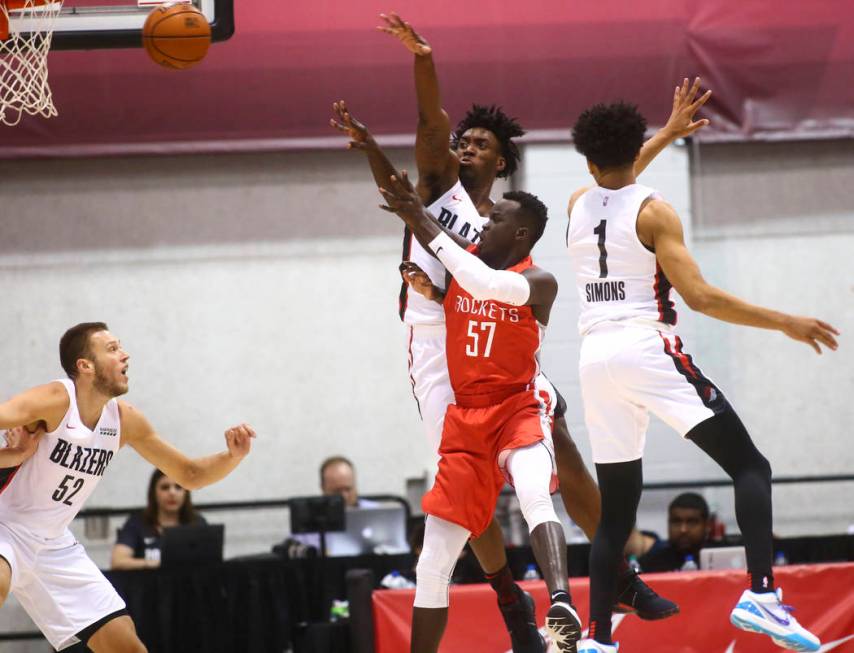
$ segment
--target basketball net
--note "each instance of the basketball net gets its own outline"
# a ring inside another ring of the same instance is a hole
[[[50,48],[55,20],[62,8],[62,0],[51,2],[47,0],[0,0],[0,123],[12,126],[19,123],[24,113],[50,118],[57,115],[48,81],[47,55]],[[10,15],[21,26],[20,30],[10,28]]]

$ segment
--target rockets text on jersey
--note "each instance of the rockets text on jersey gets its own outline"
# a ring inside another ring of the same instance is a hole
[[[446,348],[448,368],[451,384],[458,401],[463,397],[497,395],[524,390],[535,378],[539,372],[538,354],[545,329],[537,321],[530,306],[514,306],[491,300],[476,300],[452,279],[444,301],[446,321]],[[532,259],[528,257],[508,270],[520,272],[533,266]],[[473,245],[469,251],[477,251]]]

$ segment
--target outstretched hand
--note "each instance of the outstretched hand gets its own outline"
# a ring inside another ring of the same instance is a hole
[[[395,213],[402,217],[408,215],[415,215],[423,211],[423,204],[417,192],[410,181],[407,173],[404,169],[399,176],[392,175],[386,187],[380,187],[379,191],[387,203],[379,206],[384,210]]]
[[[417,292],[429,300],[434,301],[441,301],[443,294],[441,290],[433,284],[430,278],[416,263],[409,261],[403,261],[398,268],[404,281]]]
[[[40,421],[33,431],[24,426],[21,426],[6,430],[3,434],[6,444],[6,448],[17,451],[27,460],[36,452],[40,439],[45,434],[45,430]]]
[[[822,353],[819,343],[834,351],[838,348],[838,344],[834,336],[840,335],[839,331],[830,324],[814,318],[791,316],[783,330],[786,335],[793,339],[810,345],[818,354]]]
[[[664,128],[673,139],[686,137],[711,123],[708,119],[694,120],[695,114],[707,101],[711,97],[712,91],[708,90],[697,98],[701,83],[700,77],[696,77],[689,87],[689,78],[684,78],[682,85],[675,87],[672,112]]]
[[[380,14],[380,18],[386,24],[375,28],[378,30],[398,38],[401,42],[409,51],[418,56],[425,56],[431,54],[432,50],[426,40],[418,34],[410,24],[401,19],[398,14],[392,12],[389,14]]]
[[[354,149],[363,150],[373,143],[373,138],[366,127],[352,116],[349,111],[344,100],[340,100],[332,104],[335,117],[330,119],[330,125],[346,135],[350,138],[348,149]]]
[[[229,429],[225,433],[225,437],[229,453],[234,457],[241,458],[245,457],[250,452],[251,444],[251,440],[256,437],[255,431],[248,425],[243,423]]]

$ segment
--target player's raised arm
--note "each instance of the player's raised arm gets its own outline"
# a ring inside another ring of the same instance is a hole
[[[199,458],[190,458],[158,435],[142,413],[125,402],[119,402],[122,428],[122,444],[129,444],[146,460],[187,489],[196,490],[219,481],[233,471],[251,449],[251,439],[255,437],[254,429],[243,423],[225,431],[227,450],[213,455]]]
[[[352,116],[344,100],[333,103],[334,118],[330,119],[330,125],[347,136],[350,140],[347,147],[352,150],[361,151],[366,155],[375,181],[378,187],[385,185],[390,177],[396,175],[397,171],[384,152],[379,146],[365,125]]]
[[[708,90],[697,98],[701,83],[700,77],[695,77],[693,84],[689,84],[689,78],[684,78],[683,83],[674,89],[672,112],[664,127],[643,144],[634,166],[634,176],[639,176],[653,160],[657,156],[669,145],[678,139],[687,137],[709,124],[709,119],[694,120],[695,114],[707,101],[711,97],[712,91]]]
[[[822,354],[820,344],[835,351],[838,346],[835,336],[840,333],[830,324],[814,318],[794,316],[748,303],[706,282],[701,273],[698,265],[686,248],[681,222],[671,206],[662,200],[653,200],[642,209],[638,218],[638,233],[644,243],[651,245],[661,268],[676,290],[692,309],[717,319],[737,324],[781,331],[791,338],[809,344],[817,353]]]
[[[385,24],[377,29],[397,38],[414,56],[414,72],[419,118],[417,127],[415,155],[419,175],[417,186],[424,202],[433,201],[431,196],[433,188],[447,188],[455,182],[459,174],[459,159],[450,149],[451,127],[449,117],[442,107],[439,84],[430,46],[423,37],[416,32],[412,26],[395,13],[379,15]]]

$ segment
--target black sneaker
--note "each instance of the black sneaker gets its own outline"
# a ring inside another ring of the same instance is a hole
[[[581,625],[580,620],[575,610],[571,605],[561,602],[552,603],[546,617],[546,629],[558,651],[562,653],[577,653],[577,643],[581,637]]]
[[[618,580],[617,599],[614,612],[634,612],[643,620],[660,620],[678,614],[680,609],[677,604],[665,598],[661,597],[642,580],[635,571],[626,571]]]
[[[546,653],[546,642],[537,627],[535,612],[535,603],[530,594],[517,587],[517,600],[511,603],[503,605],[499,603],[499,608],[511,638],[511,645],[513,653]]]

